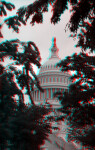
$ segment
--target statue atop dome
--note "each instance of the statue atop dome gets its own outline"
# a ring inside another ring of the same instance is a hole
[[[59,51],[56,45],[56,37],[54,37],[52,41],[52,45],[53,45],[51,49],[51,57],[49,58],[58,58],[58,51]]]
[[[53,46],[56,47],[56,37],[54,37],[53,40]]]

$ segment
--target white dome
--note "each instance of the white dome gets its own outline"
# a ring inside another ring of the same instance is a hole
[[[56,65],[60,60],[60,58],[49,58],[49,60],[45,62],[43,66],[42,67],[48,66],[49,64],[49,66],[52,65]]]
[[[53,46],[51,50],[51,56],[41,67],[41,68],[39,72],[39,74],[42,74],[44,72],[57,71],[61,70],[56,66],[57,64],[60,60],[60,58],[58,56],[58,48],[56,46],[56,40],[54,37],[54,42]]]
[[[58,49],[56,45],[56,40],[54,37],[53,45],[51,49],[51,57],[42,65],[38,75],[38,77],[41,87],[44,89],[44,93],[42,93],[36,88],[38,87],[34,87],[33,96],[33,97],[35,100],[36,101],[48,99],[51,101],[52,100],[54,101],[55,98],[53,97],[53,93],[60,90],[60,91],[65,90],[69,89],[68,88],[69,80],[68,81],[69,74],[65,72],[61,72],[59,67],[57,67],[57,63],[61,62],[60,61],[60,58],[58,56]]]
[[[44,63],[41,67],[40,72],[39,70],[39,74],[42,74],[44,72],[56,71],[60,71],[60,69],[56,66],[57,64],[60,60],[59,58],[49,58],[49,60]]]

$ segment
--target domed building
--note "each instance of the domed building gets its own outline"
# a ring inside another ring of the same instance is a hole
[[[70,75],[66,72],[61,72],[59,67],[57,67],[57,63],[61,60],[58,55],[58,51],[59,51],[56,45],[56,38],[54,38],[52,43],[52,47],[50,50],[50,54],[51,54],[49,58],[41,67],[38,76],[38,78],[40,82],[41,87],[44,89],[44,92],[42,92],[37,88],[35,86],[33,93],[32,92],[33,100],[34,98],[36,104],[40,104],[44,105],[48,104],[48,103],[52,105],[52,109],[51,116],[55,116],[53,117],[59,116],[63,113],[59,112],[61,111],[57,111],[61,106],[59,102],[56,98],[53,97],[54,92],[61,91],[66,91],[68,90],[68,86],[70,83],[69,79]],[[44,144],[41,147],[41,149],[49,149],[47,150],[62,148],[68,150],[66,149],[72,150],[76,150],[72,143],[67,143],[65,137],[66,139],[67,126],[65,122],[63,121],[61,121],[55,122],[53,119],[52,122],[51,126],[54,127],[58,127],[58,131],[56,128],[51,130],[53,134],[49,134],[49,140],[46,140]]]
[[[64,91],[68,90],[68,84],[70,83],[68,78],[69,78],[70,75],[69,74],[65,72],[61,72],[59,67],[56,66],[57,64],[60,60],[59,56],[58,55],[58,51],[59,51],[56,45],[56,38],[54,38],[52,43],[51,54],[49,59],[42,65],[40,70],[39,73],[38,78],[40,82],[41,87],[44,89],[44,92],[38,91],[40,90],[35,87],[33,92],[32,94],[33,98],[37,103],[40,102],[47,101],[52,104],[56,106],[58,102],[56,98],[53,97],[53,93],[59,91],[66,90]]]

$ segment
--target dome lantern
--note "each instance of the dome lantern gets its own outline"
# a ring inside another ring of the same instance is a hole
[[[51,49],[51,57],[49,58],[54,58],[58,57],[58,49],[56,45],[56,38],[54,36],[53,40],[53,44],[52,42],[53,47]]]
[[[54,37],[52,41],[52,47],[50,53],[51,51],[51,56],[50,57],[42,66],[39,72],[40,75],[46,72],[52,72],[50,71],[60,72],[60,68],[56,67],[56,65],[60,60],[59,56],[58,55],[58,51],[59,51],[56,45],[56,38]]]

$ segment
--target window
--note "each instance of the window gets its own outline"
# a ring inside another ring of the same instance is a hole
[[[49,98],[49,94],[48,89],[46,90],[47,94],[47,98]]]

